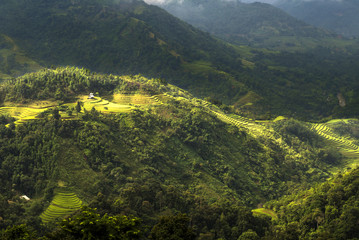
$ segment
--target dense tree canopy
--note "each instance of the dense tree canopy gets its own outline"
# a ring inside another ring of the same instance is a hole
[[[228,117],[217,107],[193,97],[189,93],[157,79],[148,79],[141,76],[117,76],[93,74],[84,69],[60,68],[26,75],[15,81],[6,82],[3,86],[6,101],[2,104],[26,104],[43,99],[33,93],[54,94],[59,86],[68,97],[59,100],[57,105],[43,112],[36,118],[19,123],[9,114],[2,115],[0,119],[0,227],[4,236],[24,236],[53,234],[70,238],[78,238],[80,234],[95,235],[105,230],[110,234],[123,230],[121,223],[129,224],[137,229],[138,217],[149,227],[141,230],[143,236],[161,239],[161,235],[171,237],[173,231],[180,236],[215,239],[264,238],[277,234],[281,236],[293,235],[316,231],[322,224],[326,203],[321,197],[315,196],[318,201],[313,202],[313,211],[305,213],[306,219],[286,222],[279,202],[270,202],[267,206],[277,212],[279,222],[271,222],[268,217],[253,215],[252,209],[270,200],[275,200],[293,191],[304,189],[331,176],[330,167],[342,165],[342,157],[335,148],[331,149],[325,148],[328,142],[314,133],[309,124],[291,119],[260,124],[254,129],[221,121],[217,114]],[[99,92],[111,99],[114,93],[153,95],[160,103],[135,106],[127,112],[115,113],[104,113],[95,109],[87,110],[75,99],[79,95],[94,91],[93,84]],[[97,213],[86,208],[62,222],[63,230],[55,232],[51,222],[44,229],[40,215],[51,206],[59,190],[68,189],[91,208],[97,208]],[[356,223],[356,208],[348,205],[337,221]],[[350,137],[355,137],[355,120],[349,124],[339,123],[333,131],[346,132],[345,128],[353,129]],[[342,238],[353,235],[353,225],[343,225],[341,232],[332,233]],[[69,101],[81,107],[76,115],[65,119],[70,108],[63,101]],[[330,199],[333,218],[338,219],[334,207],[338,207],[334,197]],[[42,91],[43,84],[52,82],[55,87]],[[85,218],[99,220],[96,228],[89,227],[93,221]],[[30,201],[22,200],[21,195],[29,196]],[[24,96],[23,89],[32,93]],[[88,228],[84,232],[78,225]],[[300,224],[310,229],[304,231]],[[118,217],[123,214],[132,217]]]

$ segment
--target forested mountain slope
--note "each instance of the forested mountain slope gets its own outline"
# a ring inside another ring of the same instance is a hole
[[[13,39],[6,35],[0,34],[0,83],[4,79],[9,79],[13,77],[19,76],[25,73],[41,69],[40,65],[31,59],[27,57],[25,53],[17,45]]]
[[[1,31],[13,37],[18,43],[29,55],[47,66],[53,65],[74,65],[87,67],[93,70],[104,72],[116,72],[136,74],[140,73],[158,77],[165,76],[179,84],[187,86],[193,85],[199,87],[203,80],[198,83],[190,75],[194,73],[183,64],[201,60],[208,63],[210,70],[213,63],[213,73],[216,74],[217,67],[222,64],[227,66],[240,67],[237,54],[230,48],[208,36],[208,35],[173,17],[158,7],[148,5],[141,1],[96,1],[92,0],[70,1],[26,1],[18,0],[14,1],[1,3],[1,21],[6,24],[1,24]]]
[[[334,239],[338,240],[353,239],[357,239],[358,233],[359,210],[358,206],[359,200],[358,190],[359,186],[359,168],[344,174],[340,174],[333,179],[325,183],[312,188],[309,190],[297,193],[267,204],[267,206],[277,211],[278,219],[273,227],[270,235],[264,239]]]
[[[141,76],[122,76],[95,74],[85,69],[69,68],[56,68],[32,73],[4,83],[1,87],[1,122],[0,129],[1,191],[0,224],[2,228],[16,224],[25,223],[39,230],[41,221],[48,222],[55,221],[56,216],[64,216],[84,204],[96,207],[102,212],[133,214],[142,219],[146,225],[154,226],[159,215],[174,215],[180,211],[189,215],[196,235],[217,238],[236,239],[250,228],[263,237],[268,220],[252,216],[250,209],[271,199],[276,199],[294,189],[301,189],[324,180],[331,175],[331,168],[344,164],[343,157],[336,149],[328,146],[326,140],[311,130],[309,124],[292,120],[259,123],[236,115],[228,115],[219,108],[205,101],[195,98],[187,92],[157,79],[148,79]],[[28,202],[19,198],[24,194],[33,199]],[[95,99],[88,99],[88,92],[95,93]],[[29,114],[34,109],[39,110],[37,115]]]
[[[317,119],[340,116],[351,117],[358,115],[358,79],[359,50],[353,42],[339,41],[335,48],[325,44],[319,47],[315,45],[292,53],[257,49],[244,46],[233,46],[214,39],[209,35],[179,20],[156,6],[150,6],[141,1],[98,1],[92,0],[70,1],[31,1],[17,0],[0,2],[0,31],[10,38],[27,58],[37,62],[46,67],[69,65],[82,66],[94,71],[113,73],[142,74],[149,77],[156,77],[185,88],[200,97],[208,97],[214,101],[230,105],[234,112],[251,117],[265,119],[274,118],[278,115],[293,116],[303,119]],[[16,64],[10,65],[14,69],[7,70],[12,76],[16,76]],[[338,96],[345,101],[345,107],[338,105]],[[31,71],[31,64],[27,63],[27,68]]]

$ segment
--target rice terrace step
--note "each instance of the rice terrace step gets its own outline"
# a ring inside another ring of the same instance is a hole
[[[353,150],[358,150],[359,147],[350,140],[342,137],[332,131],[332,129],[324,123],[325,124],[313,124],[311,128],[311,129],[319,135],[327,139],[328,140],[338,144],[344,149]]]
[[[77,211],[83,204],[83,202],[79,199],[75,193],[69,190],[63,189],[59,189],[61,190],[58,190],[49,206],[40,216],[40,217],[44,223],[54,222],[55,221],[60,218],[63,218]]]

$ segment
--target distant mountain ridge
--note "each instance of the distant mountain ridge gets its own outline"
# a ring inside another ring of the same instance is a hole
[[[241,2],[240,0],[227,1],[215,0],[211,1],[195,0],[190,0],[178,1],[166,1],[157,4],[172,14],[189,23],[220,38],[224,39],[233,43],[256,44],[260,46],[267,46],[266,43],[269,38],[293,37],[300,38],[318,38],[332,37],[333,34],[309,25],[293,17],[281,10],[268,4],[258,2],[250,4]]]
[[[347,37],[359,37],[359,1],[353,0],[345,0],[337,1],[333,0],[323,1],[319,1],[285,0],[277,0],[274,5],[284,10],[293,16],[315,26],[323,28],[330,30]]]
[[[25,52],[20,48],[17,45],[13,39],[6,35],[0,33],[0,82],[4,79],[9,79],[13,77],[19,76],[27,72],[35,71],[40,69],[42,67],[32,59],[26,56]]]

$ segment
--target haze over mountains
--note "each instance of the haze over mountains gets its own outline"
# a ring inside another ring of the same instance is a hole
[[[170,1],[158,3],[164,9],[183,20],[197,27],[218,37],[237,44],[250,44],[254,46],[265,47],[272,47],[277,42],[286,42],[289,47],[294,41],[299,42],[303,38],[308,39],[312,38],[317,39],[323,39],[327,37],[334,37],[334,35],[322,30],[311,26],[289,15],[283,11],[277,8],[267,4],[257,3],[249,4],[238,1],[225,1],[217,0],[211,1],[191,0],[185,1]],[[286,44],[282,43],[281,48]]]
[[[325,1],[297,1],[299,0],[289,1],[280,0],[276,2],[275,1],[274,5],[286,11],[290,14],[310,24],[326,29],[330,30],[347,37],[355,37],[359,36],[359,2],[355,0],[345,0],[337,1],[333,0]]]
[[[259,2],[268,3],[280,8],[297,18],[311,25],[327,29],[347,37],[355,37],[359,36],[359,18],[358,14],[359,10],[359,2],[355,0],[256,0],[258,1],[250,0],[242,0],[242,2],[250,3]]]

